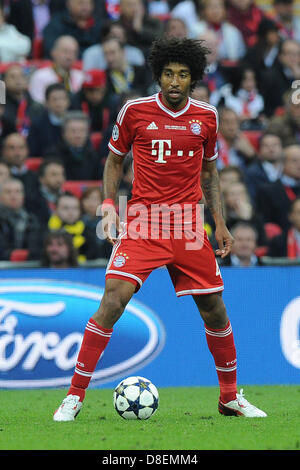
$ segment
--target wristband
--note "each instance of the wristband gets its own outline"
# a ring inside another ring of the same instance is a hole
[[[102,203],[102,206],[109,205],[111,205],[115,207],[115,203],[113,199],[107,198],[108,199],[104,199]]]
[[[104,199],[102,203],[101,208],[102,214],[106,208],[113,207],[115,210],[115,204],[113,199],[107,198],[108,199]]]

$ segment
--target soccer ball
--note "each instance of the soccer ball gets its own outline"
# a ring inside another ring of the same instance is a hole
[[[159,395],[157,389],[151,381],[145,378],[137,376],[132,376],[121,381],[114,390],[113,399],[114,406],[117,412],[122,418],[130,420],[138,419],[143,420],[150,418],[157,410],[159,401]]]

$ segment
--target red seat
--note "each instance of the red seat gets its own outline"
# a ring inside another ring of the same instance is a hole
[[[268,247],[266,246],[260,246],[256,248],[255,253],[257,257],[259,257],[266,256],[268,252]]]
[[[266,235],[268,239],[271,239],[276,236],[282,233],[282,228],[278,225],[274,223],[266,223],[265,225],[264,223],[264,228]]]
[[[10,261],[15,262],[19,262],[26,261],[28,258],[29,253],[28,250],[24,249],[16,249],[12,251],[10,257]]]
[[[96,187],[101,188],[102,184],[102,181],[93,181],[91,180],[87,181],[81,180],[83,181],[66,181],[63,186],[63,190],[67,192],[73,193],[76,197],[80,198],[84,190],[88,187]]]
[[[258,130],[253,131],[249,130],[250,131],[243,131],[244,136],[246,137],[255,149],[257,151],[259,150],[259,146],[260,138],[262,135],[262,131]]]
[[[99,150],[102,139],[102,133],[100,132],[92,132],[90,136],[91,142],[95,150]]]
[[[32,171],[37,172],[43,160],[43,158],[41,157],[31,157],[26,159],[25,164],[28,169],[28,170]]]

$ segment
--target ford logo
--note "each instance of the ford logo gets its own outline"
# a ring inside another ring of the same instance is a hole
[[[86,324],[89,319],[97,309],[105,290],[97,286],[61,281],[16,279],[0,282],[0,388],[25,388],[66,386],[70,384]],[[143,303],[132,299],[114,328],[114,332],[110,341],[96,368],[92,380],[94,384],[112,381],[142,367],[154,359],[163,348],[165,340],[165,331],[163,325],[157,315]]]

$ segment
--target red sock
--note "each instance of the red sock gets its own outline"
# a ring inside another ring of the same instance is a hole
[[[214,359],[220,387],[220,397],[222,402],[225,403],[236,399],[237,388],[236,375],[237,363],[236,356],[236,352],[232,330],[230,322],[229,321],[224,329],[213,329],[205,325],[206,336],[208,347]]]
[[[72,379],[70,388],[67,394],[80,395],[80,401],[83,401],[85,396],[85,391],[88,386],[100,356],[103,352],[107,345],[111,336],[113,330],[104,328],[99,325],[91,318],[86,326],[82,343],[78,356],[74,374]]]

